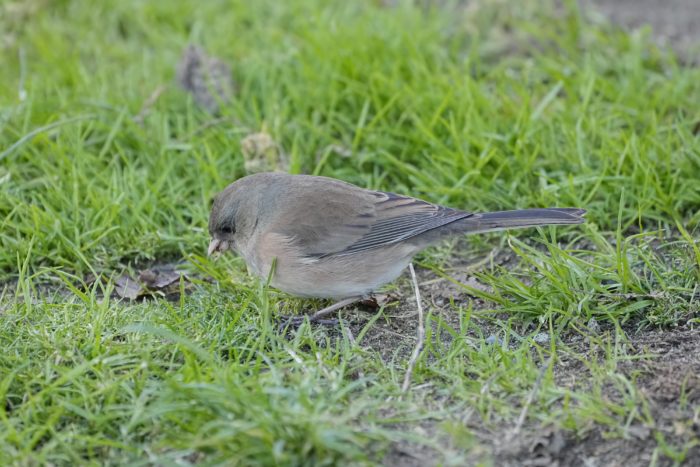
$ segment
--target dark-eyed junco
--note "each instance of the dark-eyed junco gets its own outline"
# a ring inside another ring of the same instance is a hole
[[[553,208],[474,213],[436,205],[419,199],[387,192],[367,190],[345,182],[326,177],[277,173],[260,173],[236,180],[215,198],[209,221],[209,231],[212,239],[208,249],[209,254],[233,249],[243,257],[251,272],[264,279],[268,278],[273,262],[275,267],[271,280],[272,286],[295,296],[344,299],[345,304],[365,296],[398,277],[416,253],[448,236],[506,229],[559,224],[581,224],[586,210],[577,208]]]

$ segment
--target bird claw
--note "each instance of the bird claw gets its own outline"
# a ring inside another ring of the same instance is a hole
[[[381,308],[395,303],[399,301],[400,297],[395,293],[390,292],[388,293],[373,293],[363,297],[359,302],[362,306],[369,308],[373,310],[377,310]]]

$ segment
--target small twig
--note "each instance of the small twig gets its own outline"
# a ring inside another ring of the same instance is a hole
[[[521,411],[520,415],[512,432],[510,433],[509,438],[515,437],[520,431],[527,415],[529,408],[534,400],[535,396],[541,385],[544,376],[551,363],[552,359],[550,356],[541,368],[534,385]]]
[[[406,392],[410,385],[414,368],[424,346],[425,334],[424,314],[421,302],[421,297],[415,271],[412,263],[409,263],[409,267],[414,287],[417,305],[418,315],[419,320],[417,334],[417,341],[408,364],[402,387],[402,392]]]
[[[357,343],[353,334],[349,326],[341,322],[342,330],[351,346],[356,347]],[[357,370],[357,375],[359,379],[364,379],[365,375],[361,368]]]
[[[349,343],[353,346],[357,344],[353,334],[349,327],[345,324],[342,329],[345,334],[347,338]]]
[[[168,87],[162,84],[155,88],[155,90],[151,94],[144,102],[138,114],[133,117],[133,121],[140,125],[142,125],[146,117],[159,98],[162,94]]]
[[[397,337],[401,339],[415,340],[417,336],[407,336],[399,332],[394,331],[390,329],[381,327],[377,327],[376,330],[383,333],[392,335]],[[396,318],[393,316],[391,316],[391,318]]]

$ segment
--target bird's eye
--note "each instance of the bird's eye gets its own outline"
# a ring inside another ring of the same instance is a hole
[[[235,233],[235,228],[231,226],[225,226],[221,228],[221,230],[222,232],[229,235]]]

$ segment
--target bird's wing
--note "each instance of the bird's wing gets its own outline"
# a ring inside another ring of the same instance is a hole
[[[363,236],[341,250],[328,253],[324,256],[351,254],[357,252],[400,242],[461,219],[471,216],[469,212],[461,211],[436,205],[414,198],[398,195],[392,193],[376,192],[378,200],[374,204],[374,215],[368,229]]]
[[[292,204],[301,207],[289,213],[295,220],[291,223],[287,222],[283,225],[273,226],[271,230],[283,235],[290,240],[290,246],[298,250],[299,256],[316,258],[350,254],[400,242],[463,218],[470,217],[471,213],[435,205],[418,199],[389,193],[364,190],[351,185],[330,182],[320,190],[318,184],[308,191],[297,189],[294,195],[298,202]]]

